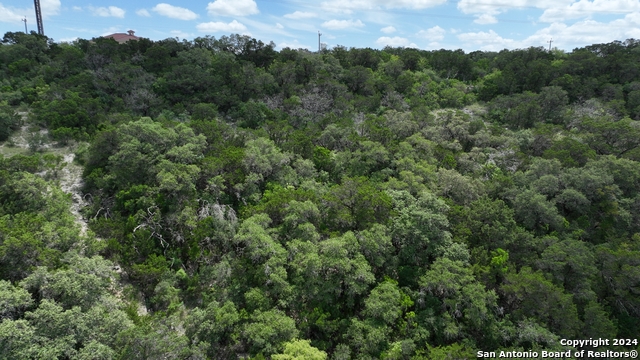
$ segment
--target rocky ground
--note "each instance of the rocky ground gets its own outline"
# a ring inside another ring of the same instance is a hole
[[[80,211],[86,204],[84,196],[81,191],[82,185],[82,167],[74,162],[75,154],[78,144],[72,143],[62,146],[50,140],[46,129],[40,129],[39,127],[26,124],[16,131],[12,135],[7,141],[0,143],[0,154],[7,157],[13,156],[17,154],[27,154],[34,151],[56,154],[62,157],[62,161],[52,178],[58,182],[63,191],[71,195],[73,202],[71,210],[84,236],[88,228],[87,220],[83,218]],[[23,116],[23,120],[27,123],[27,112],[19,112]]]

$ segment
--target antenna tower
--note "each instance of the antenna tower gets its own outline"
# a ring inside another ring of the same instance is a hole
[[[25,26],[25,34],[28,34],[27,25],[27,20],[26,16],[21,20],[24,22]]]
[[[321,53],[321,35],[322,35],[319,30],[318,33],[318,53]]]
[[[553,41],[552,37],[548,42],[549,44],[549,52],[551,52],[551,45]]]
[[[37,29],[38,27],[38,34],[43,35],[44,35],[41,7],[40,4],[40,0],[34,0],[35,11],[36,15]]]

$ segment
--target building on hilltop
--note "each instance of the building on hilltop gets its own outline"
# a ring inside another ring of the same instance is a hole
[[[102,37],[107,38],[111,38],[118,42],[119,43],[124,43],[130,40],[138,40],[141,38],[134,35],[135,32],[132,30],[128,30],[127,33],[116,33],[104,36]]]

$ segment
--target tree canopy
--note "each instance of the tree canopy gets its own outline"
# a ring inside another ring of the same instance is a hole
[[[616,338],[637,339],[640,335],[640,96],[639,42],[633,39],[589,46],[566,53],[536,47],[495,52],[386,48],[381,50],[338,47],[315,53],[302,49],[281,49],[244,35],[156,41],[145,39],[121,44],[102,38],[60,44],[38,34],[6,33],[0,45],[0,295],[0,359],[434,359],[475,357],[478,351],[566,351],[558,339]],[[81,196],[86,205],[78,213],[70,210],[79,203],[59,181],[67,160],[57,153],[72,146],[82,173]]]

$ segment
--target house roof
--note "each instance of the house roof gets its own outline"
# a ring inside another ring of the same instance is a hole
[[[136,33],[132,30],[130,30],[126,33],[116,33],[104,36],[102,37],[107,38],[111,38],[118,42],[118,43],[122,43],[126,42],[130,40],[137,40],[141,39],[133,34]]]

